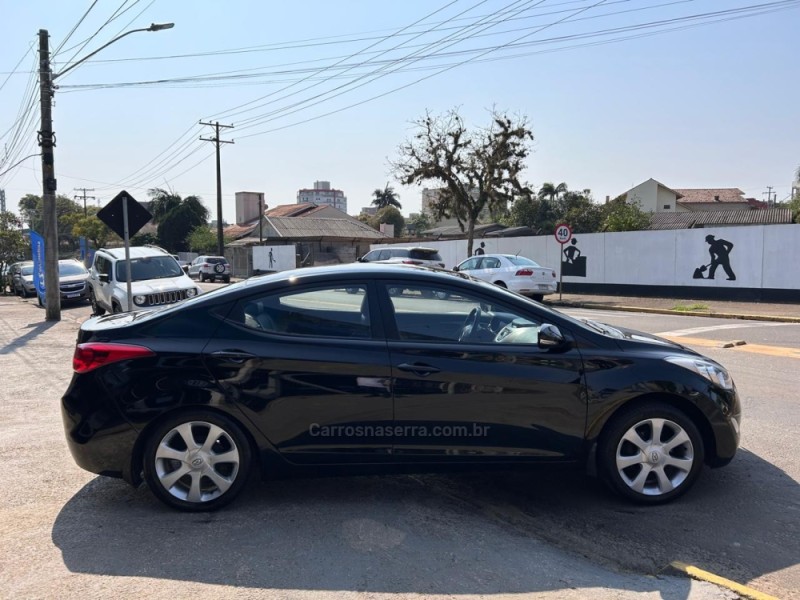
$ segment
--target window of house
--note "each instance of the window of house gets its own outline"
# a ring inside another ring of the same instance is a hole
[[[663,209],[668,210],[671,208],[671,205],[667,204],[668,205],[663,205]]]

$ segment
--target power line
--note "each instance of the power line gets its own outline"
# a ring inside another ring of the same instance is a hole
[[[87,10],[86,10],[82,16],[69,32],[59,45],[53,52],[53,55],[57,54],[66,43],[71,37],[77,29],[83,22],[88,15],[97,3],[98,0],[94,0]]]

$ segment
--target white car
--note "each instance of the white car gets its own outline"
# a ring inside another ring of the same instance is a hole
[[[170,304],[199,295],[202,291],[183,271],[174,257],[162,249],[152,246],[130,247],[132,291],[133,306],[128,307],[127,294],[127,265],[124,248],[100,249],[95,254],[88,281],[90,285],[89,296],[95,316],[108,312],[117,313],[157,307]]]
[[[357,262],[368,263],[393,263],[426,266],[445,269],[445,265],[438,251],[434,248],[416,247],[387,247],[373,250],[361,257]]]
[[[455,271],[462,272],[479,279],[496,284],[510,290],[530,297],[540,302],[544,295],[556,293],[558,284],[556,271],[551,268],[541,266],[533,260],[521,256],[505,254],[485,254],[468,258],[455,267]]]

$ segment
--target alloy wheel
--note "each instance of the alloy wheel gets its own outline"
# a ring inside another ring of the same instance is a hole
[[[622,436],[616,448],[615,466],[621,479],[632,491],[649,496],[660,496],[671,492],[681,486],[689,476],[695,463],[695,451],[690,436],[677,422],[664,418],[648,418],[640,421],[632,426]]]
[[[227,492],[235,482],[240,469],[241,458],[239,449],[231,434],[216,424],[204,421],[189,421],[170,429],[157,445],[154,457],[154,471],[159,483],[170,495],[179,500],[197,505],[214,500]]]

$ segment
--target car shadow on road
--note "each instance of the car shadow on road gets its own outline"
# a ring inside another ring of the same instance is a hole
[[[77,492],[62,509],[53,526],[52,537],[70,571],[115,576],[138,576],[257,588],[436,594],[475,594],[516,593],[604,586],[613,589],[659,593],[666,600],[688,599],[691,585],[686,579],[664,576],[663,570],[672,560],[681,560],[743,583],[800,562],[797,511],[800,507],[800,492],[794,479],[752,453],[742,450],[732,465],[723,470],[706,470],[696,488],[686,498],[665,506],[643,507],[628,504],[607,493],[599,483],[579,473],[549,471],[304,479],[257,482],[231,507],[215,513],[178,513],[160,505],[143,486],[136,490],[117,480],[98,477]]]

